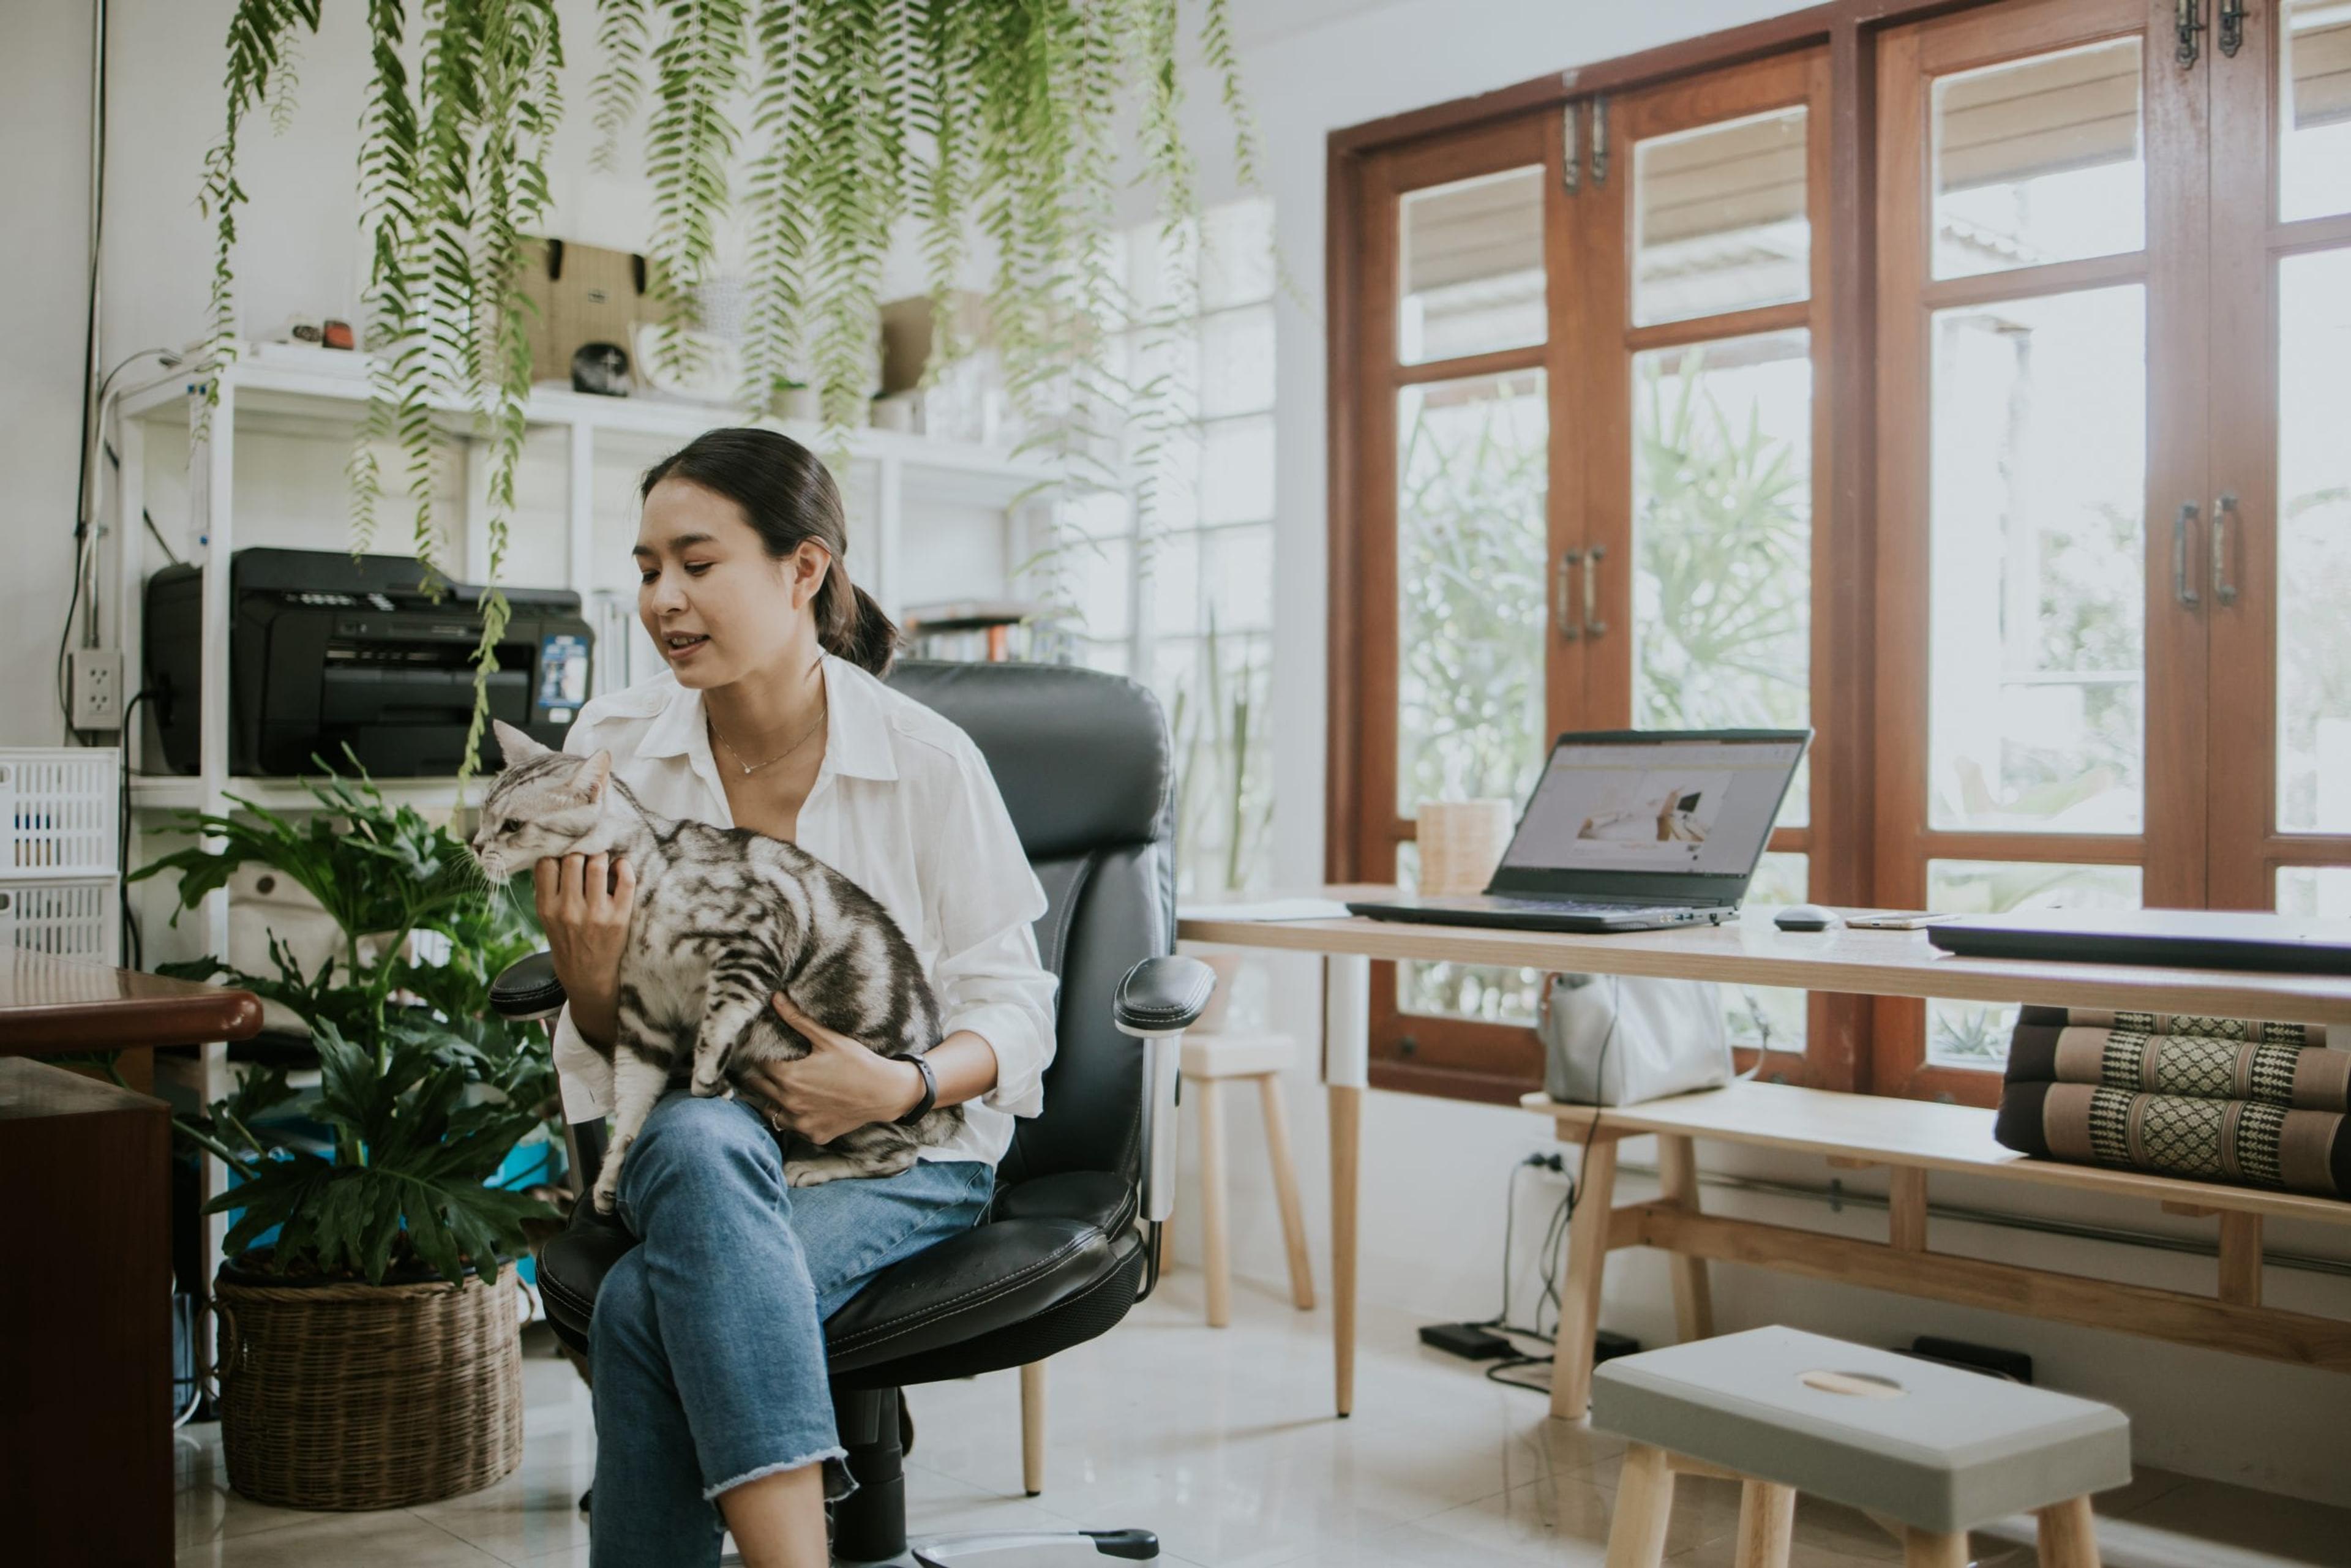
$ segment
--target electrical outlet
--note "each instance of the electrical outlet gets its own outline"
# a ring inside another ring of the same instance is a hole
[[[113,730],[121,727],[123,708],[123,658],[120,650],[78,648],[70,651],[68,669],[72,727],[88,730]]]

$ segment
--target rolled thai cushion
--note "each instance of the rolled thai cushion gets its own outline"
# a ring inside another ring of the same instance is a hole
[[[2143,1093],[2085,1084],[2017,1082],[2004,1086],[1995,1122],[1994,1136],[2002,1145],[2031,1155],[2205,1180],[2337,1197],[2351,1196],[2351,1118],[2339,1112],[2294,1110],[2244,1101]]]
[[[2304,1111],[2351,1111],[2351,1051],[2328,1048],[2324,1028],[2209,1019],[2177,1019],[2171,1015],[2065,1015],[2065,1009],[2028,1008],[2011,1035],[2005,1078],[2009,1083],[2050,1082],[2093,1085],[2130,1092],[2243,1101]],[[2146,1021],[2193,1023],[2214,1032],[2172,1032],[2137,1027]]]

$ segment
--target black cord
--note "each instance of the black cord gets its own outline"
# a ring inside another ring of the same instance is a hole
[[[1564,1311],[1557,1291],[1559,1254],[1566,1240],[1576,1207],[1584,1191],[1590,1152],[1605,1111],[1605,1065],[1621,1014],[1621,980],[1611,975],[1611,1018],[1598,1053],[1593,1074],[1593,1116],[1582,1147],[1573,1181],[1555,1211],[1537,1261],[1543,1280],[1543,1294],[1535,1310],[1535,1322],[1540,1329],[1542,1301],[1553,1307],[1553,1334],[1529,1333],[1529,1336],[1556,1346],[1556,1331]],[[1548,1388],[1548,1378],[1541,1384],[1505,1375],[1531,1366],[1552,1366],[1555,1355],[1518,1354],[1500,1360],[1487,1368],[1488,1380],[1541,1392]],[[1510,1228],[1506,1223],[1505,1280],[1507,1291]],[[1518,1332],[1498,1322],[1480,1326],[1504,1327],[1506,1332]]]
[[[120,737],[117,869],[119,915],[123,954],[129,958],[128,968],[143,969],[143,936],[131,907],[128,887],[130,869],[127,864],[131,831],[131,752],[139,706],[154,694],[142,688],[132,695],[126,706]]]
[[[89,546],[87,511],[92,436],[98,397],[103,394],[97,382],[99,278],[103,231],[103,200],[107,119],[105,63],[109,17],[107,0],[96,0],[92,114],[93,156],[90,239],[88,269],[80,435],[77,449],[77,495],[74,517],[74,583],[57,649],[55,675],[60,715],[67,720],[68,735],[79,743],[79,733],[74,730],[66,668],[75,614],[79,603]]]

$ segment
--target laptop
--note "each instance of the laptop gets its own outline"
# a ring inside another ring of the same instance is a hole
[[[1928,928],[1929,943],[1961,956],[2351,976],[2351,921],[2307,918],[2257,912],[2156,909],[2152,910],[2046,910],[1960,918]]]
[[[1623,731],[1567,733],[1560,736],[1485,892],[1347,903],[1350,913],[1384,920],[1574,932],[1620,932],[1720,923],[1737,912],[1813,731],[1791,730]]]

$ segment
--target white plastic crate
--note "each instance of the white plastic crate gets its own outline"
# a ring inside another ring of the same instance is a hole
[[[48,881],[111,876],[118,871],[120,754],[115,748],[0,748],[0,884],[27,878]]]
[[[111,877],[41,881],[13,879],[0,881],[0,945],[59,957],[110,964],[117,963],[119,929],[116,883]]]

